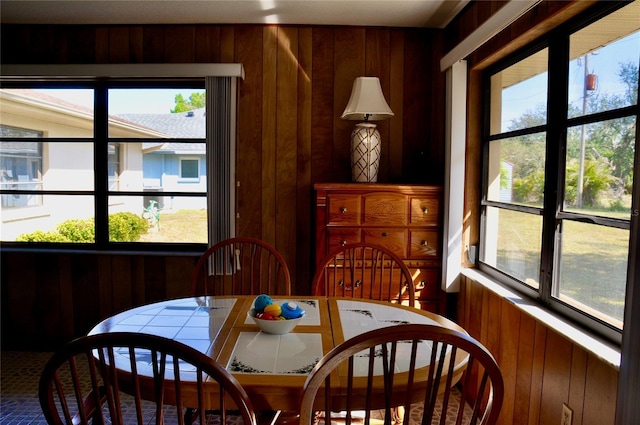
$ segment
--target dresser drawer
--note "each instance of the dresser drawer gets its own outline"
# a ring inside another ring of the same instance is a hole
[[[362,196],[364,206],[363,225],[369,226],[382,225],[387,226],[396,225],[403,226],[407,225],[408,216],[407,205],[407,198],[405,195],[390,193],[371,193]]]
[[[426,269],[411,270],[414,277],[415,287],[415,297],[419,300],[438,300],[439,276],[439,269]]]
[[[362,241],[373,244],[381,245],[390,250],[402,258],[406,258],[407,238],[407,230],[402,228],[399,229],[395,228],[362,228]]]
[[[327,230],[327,243],[328,253],[332,251],[340,246],[352,243],[360,242],[360,228],[331,228]]]
[[[334,269],[330,268],[325,269],[326,277],[327,296],[364,298],[369,299],[408,299],[408,292],[404,287],[402,293],[398,293],[398,287],[401,276],[401,272],[398,268],[394,269],[390,276],[385,276],[381,278],[373,279],[371,273],[373,272],[363,264],[353,269],[344,270],[340,265]]]
[[[439,232],[436,230],[431,231],[423,230],[415,230],[409,231],[410,235],[410,247],[409,258],[417,258],[431,256],[440,256],[440,243]]]
[[[410,204],[410,225],[439,225],[440,205],[439,200],[435,198],[412,198]]]
[[[327,225],[361,225],[361,197],[358,195],[344,195],[337,194],[335,195],[327,195]]]

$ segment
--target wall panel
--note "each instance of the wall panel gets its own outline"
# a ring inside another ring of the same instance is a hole
[[[429,152],[426,156],[443,151],[442,137],[425,137],[423,123],[428,120],[427,132],[438,135],[444,133],[443,107],[439,103],[444,96],[443,76],[432,74],[433,51],[442,40],[434,30],[355,27],[252,25],[93,25],[73,26],[37,25],[2,25],[2,63],[139,63],[238,62],[243,64],[246,77],[239,85],[237,135],[237,235],[260,237],[275,245],[291,266],[294,293],[308,293],[313,272],[314,244],[312,206],[314,182],[350,182],[350,135],[356,122],[340,119],[349,97],[354,79],[362,75],[378,76],[388,101],[397,113],[395,117],[378,123],[384,144],[379,181],[442,184],[443,176],[434,169],[412,159],[416,152]],[[186,294],[190,267],[172,257],[113,255],[94,255],[66,258],[55,254],[38,254],[52,265],[38,279],[46,279],[63,270],[65,290],[45,287],[50,296],[56,293],[69,312],[51,309],[48,323],[67,323],[58,331],[52,325],[49,340],[63,339],[86,329],[90,321],[141,303]],[[36,305],[38,282],[32,281],[27,293],[18,293],[14,285],[22,285],[19,272],[9,271],[2,274],[9,306],[17,299],[27,298],[27,310],[15,308],[3,309],[3,325],[12,326],[21,321],[27,335],[39,335],[40,329],[33,321],[42,319],[27,312]],[[17,50],[9,34],[21,34]],[[29,253],[14,256],[32,265]],[[91,258],[91,269],[76,258]],[[433,163],[441,163],[443,158],[433,157]],[[92,297],[85,304],[82,297]]]
[[[509,301],[500,297],[473,280],[463,277],[461,283],[461,295],[458,299],[458,311],[466,313],[458,316],[458,323],[490,350],[501,368],[505,382],[505,400],[499,423],[505,425],[527,424],[532,425],[551,425],[560,423],[563,403],[567,403],[574,411],[572,425],[614,425],[618,371],[614,368],[573,343],[531,316],[521,311]],[[491,328],[499,327],[500,338],[496,338]],[[482,303],[476,303],[477,298],[487,300]],[[479,306],[483,311],[478,312]]]

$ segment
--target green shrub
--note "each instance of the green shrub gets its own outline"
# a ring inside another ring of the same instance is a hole
[[[79,242],[81,243],[94,242],[95,238],[95,231],[94,218],[82,220],[80,219],[73,219],[62,222],[56,227],[56,231],[52,232],[35,231],[29,234],[22,234],[15,240],[22,242]],[[141,217],[131,212],[121,212],[109,215],[109,235],[110,241],[117,242],[134,242],[140,239],[141,235],[145,234],[149,228],[149,223]]]
[[[87,219],[83,220],[79,219],[71,219],[58,224],[56,230],[61,234],[73,242],[94,242],[95,238],[95,227],[93,219]]]
[[[131,212],[119,212],[109,216],[109,237],[111,242],[133,242],[139,240],[140,236],[147,232],[149,228],[148,221]]]
[[[22,234],[17,237],[15,241],[24,242],[70,242],[70,240],[61,234],[57,232],[51,232],[35,231],[28,234]]]

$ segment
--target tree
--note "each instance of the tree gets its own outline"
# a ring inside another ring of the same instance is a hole
[[[190,95],[188,100],[185,100],[183,94],[177,94],[175,97],[175,108],[170,111],[172,113],[179,113],[186,112],[191,110],[198,109],[205,107],[206,103],[206,92],[196,93],[195,92]]]
[[[584,187],[585,205],[599,206],[600,194],[606,191],[610,192],[610,198],[620,200],[622,195],[631,191],[634,167],[636,117],[626,117],[620,119],[601,121],[587,125],[586,132],[585,172],[583,182]],[[538,203],[542,200],[546,142],[544,133],[537,133],[501,141],[501,161],[513,164],[513,183],[514,201],[528,203]],[[629,63],[621,63],[617,74],[625,87],[624,94],[610,93],[593,93],[588,97],[587,113],[592,113],[616,109],[636,104],[638,93],[638,79],[637,64]],[[569,204],[575,203],[578,183],[577,163],[580,153],[580,139],[581,125],[568,128],[566,153],[567,161],[565,192],[565,201]],[[511,123],[510,131],[546,124],[546,108],[542,106],[534,110],[527,111]],[[580,116],[585,112],[570,104],[568,117]]]

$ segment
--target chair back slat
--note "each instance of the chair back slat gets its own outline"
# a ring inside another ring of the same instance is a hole
[[[190,294],[195,295],[257,295],[263,293],[271,295],[291,295],[291,281],[289,269],[283,256],[272,246],[264,241],[254,238],[236,237],[219,242],[205,251],[199,259],[192,273]]]
[[[207,423],[206,411],[220,411],[221,425],[227,422],[227,410],[238,411],[245,425],[256,425],[256,418],[248,395],[232,375],[208,356],[188,346],[173,340],[153,335],[123,332],[114,332],[78,338],[54,354],[47,363],[41,375],[39,386],[39,399],[45,418],[49,424],[140,424],[193,423],[193,419],[200,424]]]
[[[392,251],[380,245],[364,243],[352,243],[337,248],[326,256],[318,265],[312,283],[314,295],[369,299],[404,303],[415,307],[415,284],[410,271],[402,259]]]
[[[301,403],[300,425],[313,425],[318,411],[328,425],[333,411],[344,411],[346,425],[351,424],[353,410],[365,410],[364,425],[370,425],[373,419],[382,419],[385,425],[419,423],[423,425],[450,424],[494,425],[497,421],[504,397],[504,383],[499,367],[489,352],[477,341],[464,333],[436,325],[418,324],[402,324],[369,331],[347,340],[335,347],[320,360],[305,382]],[[324,399],[321,403],[317,400],[318,390],[324,386]],[[421,415],[418,422],[414,422],[416,415]]]

